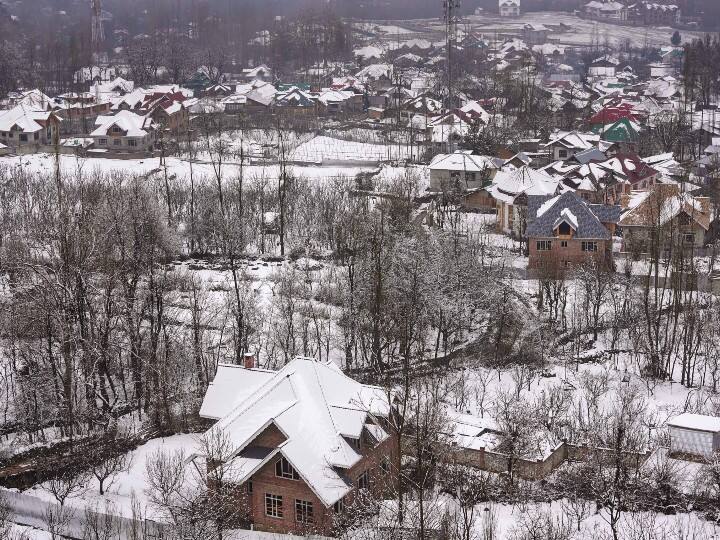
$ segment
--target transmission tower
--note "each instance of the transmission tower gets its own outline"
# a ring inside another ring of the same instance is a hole
[[[460,6],[460,0],[443,0],[443,8],[446,31],[446,82],[447,86],[446,105],[447,109],[452,110],[455,106],[455,101],[453,71],[453,48],[457,46],[458,26],[458,13]],[[452,153],[452,139],[453,125],[451,124],[448,129],[448,152]]]
[[[102,44],[105,39],[104,30],[102,22],[102,7],[101,0],[91,0],[92,10],[91,35],[93,52],[96,56],[99,56]]]

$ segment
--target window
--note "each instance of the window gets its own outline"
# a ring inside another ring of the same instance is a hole
[[[313,523],[313,506],[312,502],[296,499],[295,501],[295,505],[296,521],[303,523]]]
[[[694,244],[695,242],[695,234],[689,233],[684,235],[684,242],[690,244]]]
[[[252,481],[248,481],[250,482],[247,482],[247,492],[250,494],[254,493],[253,492],[253,485]]]
[[[567,248],[568,246],[568,242],[564,240],[562,241],[561,242],[561,248]]]
[[[598,247],[597,242],[591,241],[583,241],[581,244],[581,248],[583,252],[596,252],[598,251]]]
[[[300,476],[285,457],[281,457],[276,463],[275,470],[276,476],[288,479],[298,480]]]
[[[346,440],[355,450],[360,451],[361,446],[360,441],[360,439],[356,438],[346,437]]]
[[[567,150],[563,149],[560,149],[558,153],[558,156],[563,159],[568,157],[568,153]]]
[[[26,142],[28,141],[28,137],[27,134],[23,134],[25,133],[21,134],[20,135],[19,137],[21,142]]]
[[[357,485],[358,489],[367,489],[369,486],[369,476],[368,471],[365,471],[358,477],[357,481]]]
[[[265,511],[267,516],[277,518],[283,518],[283,503],[282,496],[265,493]]]
[[[537,251],[547,251],[551,250],[551,241],[547,240],[539,240],[541,241],[537,241],[536,246]]]
[[[102,138],[100,139],[99,140],[99,144],[102,145],[107,145],[107,140],[106,138]]]
[[[564,221],[560,223],[558,227],[558,231],[559,235],[566,236],[570,235],[572,230],[570,225],[566,222],[564,222]]]
[[[10,138],[14,138],[14,134],[11,130],[11,132],[9,132],[9,136]]]
[[[345,507],[344,504],[344,499],[341,498],[340,500],[336,501],[333,505],[333,510],[335,513],[339,513],[343,512]]]
[[[390,469],[390,463],[388,458],[384,457],[380,463],[380,467],[382,471],[385,475],[389,473]]]
[[[118,146],[121,144],[121,139],[116,139],[118,138],[114,139],[113,140],[113,145]]]
[[[690,216],[685,213],[681,213],[678,217],[678,221],[681,226],[688,226],[692,223],[691,222]]]
[[[137,141],[134,139],[128,139],[128,141],[127,142],[129,147],[136,147],[137,145]]]
[[[34,140],[39,140],[39,132],[35,132],[34,135]]]
[[[473,182],[476,180],[476,173],[474,172],[469,172],[465,174],[466,180],[466,181]]]

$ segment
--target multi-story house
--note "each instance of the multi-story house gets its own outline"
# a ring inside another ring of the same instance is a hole
[[[156,126],[152,118],[134,113],[125,109],[110,116],[101,116],[97,118],[95,124],[96,128],[90,135],[94,140],[95,148],[112,152],[144,152],[153,151],[156,140]]]
[[[567,191],[560,196],[528,196],[528,218],[527,233],[529,252],[528,267],[530,271],[562,272],[571,267],[589,263],[606,266],[612,266],[612,238],[622,210],[620,206],[597,204],[590,204],[573,192]]]
[[[302,534],[316,533],[330,535],[335,531],[336,518],[341,518],[345,507],[351,505],[359,490],[379,491],[392,483],[391,467],[397,462],[397,440],[389,426],[390,408],[388,394],[380,388],[361,384],[344,375],[336,365],[305,358],[297,358],[278,371],[256,369],[252,358],[243,366],[221,364],[205,396],[200,413],[202,417],[218,421],[211,429],[231,441],[232,455],[223,465],[235,473],[226,482],[235,486],[236,503],[243,509],[244,525],[263,531]]]
[[[623,251],[635,254],[649,254],[653,256],[667,256],[673,253],[686,252],[696,252],[705,246],[706,235],[710,228],[713,220],[710,197],[698,197],[681,192],[677,184],[658,184],[649,190],[627,194],[621,198],[621,204],[624,208],[624,213],[619,223],[623,234]]]
[[[521,12],[520,10],[521,6],[520,0],[499,0],[499,10],[500,16],[505,17],[515,17],[520,16]]]
[[[8,110],[0,111],[0,143],[6,146],[14,148],[35,145],[47,145],[54,144],[59,133],[61,120],[54,112],[47,110],[38,110],[25,105],[18,105]]]

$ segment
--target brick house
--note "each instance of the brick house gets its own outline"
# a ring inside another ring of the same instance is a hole
[[[648,190],[657,183],[660,172],[652,167],[635,154],[618,153],[604,162],[597,165],[607,173],[603,179],[605,196],[609,202],[618,203],[623,194],[628,194],[634,190]]]
[[[323,363],[307,358],[297,358],[278,371],[255,369],[252,362],[243,366],[221,364],[205,396],[200,413],[202,417],[218,421],[209,431],[219,430],[230,439],[234,448],[232,458],[223,464],[234,472],[230,483],[234,485],[238,504],[242,506],[245,522],[237,525],[275,533],[318,534],[331,535],[334,531],[336,518],[341,518],[345,506],[351,504],[358,490],[379,491],[391,481],[390,468],[396,460],[397,440],[386,426],[390,410],[386,394],[381,388],[361,384],[347,377],[331,362]]]
[[[533,271],[543,270],[558,271],[589,262],[610,266],[612,262],[612,237],[622,211],[621,206],[596,204],[590,204],[573,192],[568,191],[558,196],[528,196],[528,218],[527,233],[529,248],[529,257],[528,268]]]

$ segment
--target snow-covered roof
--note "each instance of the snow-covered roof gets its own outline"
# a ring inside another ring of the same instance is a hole
[[[720,433],[720,418],[712,416],[690,413],[683,413],[674,417],[667,421],[667,426],[697,431],[701,431],[715,433]]]
[[[554,195],[558,187],[559,181],[541,170],[535,170],[524,166],[517,169],[511,170],[502,170],[497,173],[493,179],[493,184],[489,190],[490,194],[496,199],[509,204],[513,204],[515,197],[522,193],[529,195]]]
[[[201,410],[201,415],[211,418],[223,417],[209,431],[221,430],[231,443],[236,456],[247,459],[246,449],[255,448],[252,443],[265,430],[273,424],[286,438],[277,448],[324,504],[330,506],[349,492],[352,487],[339,469],[348,469],[360,461],[361,456],[344,437],[358,438],[364,429],[378,442],[389,436],[373,421],[372,417],[387,417],[389,410],[388,396],[381,388],[361,384],[349,378],[332,362],[323,363],[307,358],[297,358],[276,372],[221,365],[213,382],[208,389]],[[233,480],[242,483],[249,479],[252,472],[248,470],[243,477]],[[259,466],[256,462],[252,469],[256,471]]]
[[[458,152],[451,154],[438,154],[432,160],[429,166],[429,170],[443,170],[473,172],[481,172],[491,168],[496,168],[494,158],[489,156],[472,155],[465,152]]]
[[[54,114],[48,111],[36,110],[24,105],[19,105],[11,109],[0,112],[0,131],[9,131],[14,127],[25,133],[33,133],[41,130],[45,127],[44,123]]]
[[[89,135],[94,137],[101,136],[106,136],[111,128],[115,126],[119,127],[128,137],[142,137],[146,136],[154,125],[152,119],[134,113],[125,109],[111,116],[99,116],[95,121],[96,129]]]

